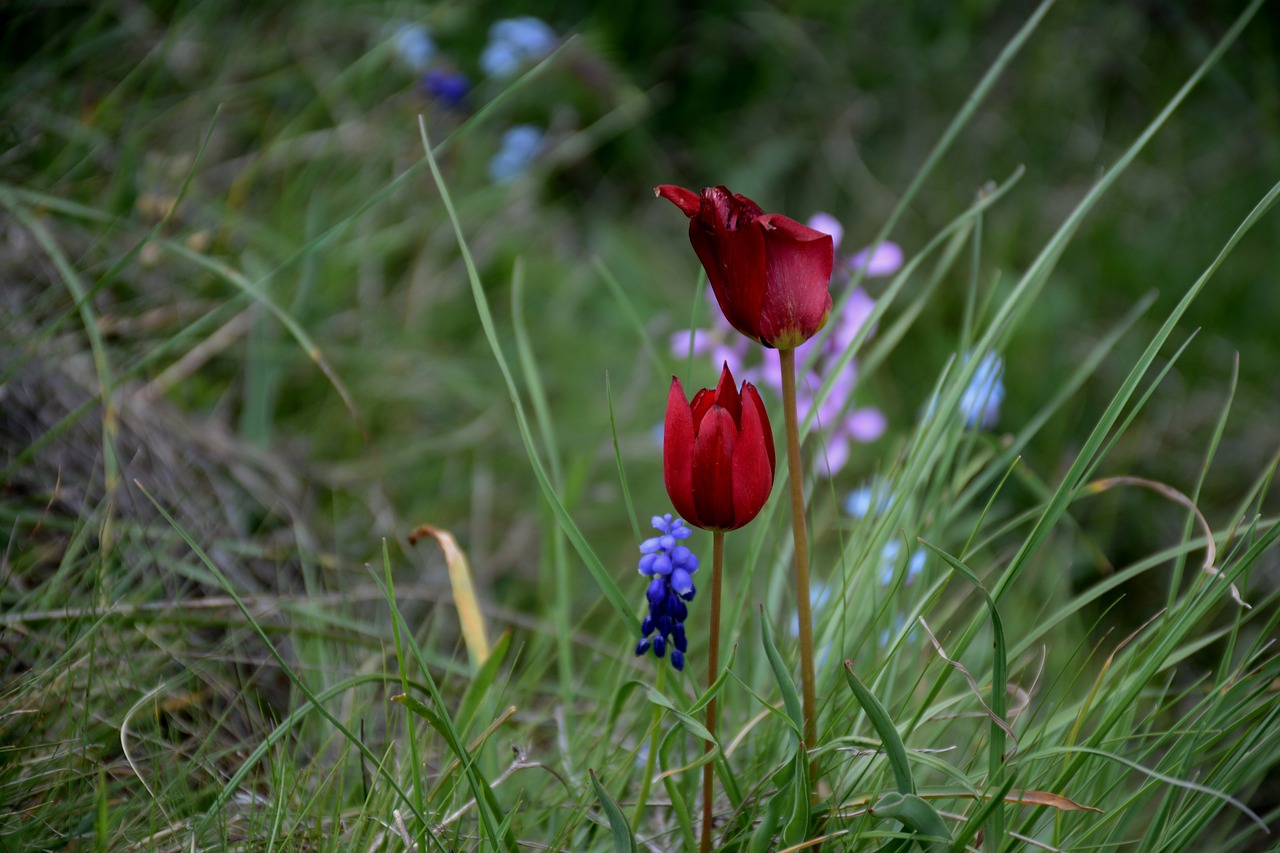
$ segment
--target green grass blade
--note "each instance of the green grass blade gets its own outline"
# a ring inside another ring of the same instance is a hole
[[[858,703],[867,715],[878,735],[893,773],[898,791],[901,795],[913,795],[916,791],[905,747],[896,727],[884,707],[869,690],[865,687],[853,672],[853,661],[845,660],[844,667],[846,680]]]
[[[419,125],[426,158],[436,185],[451,222],[467,270],[473,296],[485,335],[505,381],[516,416],[517,425],[536,479],[561,526],[604,595],[625,627],[628,636],[639,636],[639,623],[629,603],[583,536],[557,494],[535,450],[529,425],[511,370],[502,351],[483,287],[450,195],[435,159],[427,136],[425,123],[420,116]]]
[[[638,853],[638,844],[625,816],[620,807],[601,783],[594,770],[589,770],[589,775],[598,800],[605,812],[610,825],[615,853]]]

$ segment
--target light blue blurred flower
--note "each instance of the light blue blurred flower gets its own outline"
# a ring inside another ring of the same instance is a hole
[[[518,125],[507,130],[503,135],[498,153],[493,157],[489,164],[489,176],[495,183],[510,183],[523,174],[541,147],[544,139],[543,130],[533,125]]]
[[[400,60],[416,72],[424,72],[436,54],[437,48],[426,25],[414,23],[405,23],[398,26],[392,36],[393,49]]]
[[[815,637],[819,632],[817,628],[822,622],[822,614],[832,597],[833,589],[821,581],[814,580],[810,588],[811,615],[815,626]],[[815,667],[820,669],[824,667],[830,655],[832,647],[830,643],[823,643],[816,648],[814,656]],[[790,627],[792,637],[799,638],[799,617],[798,612],[793,614]]]
[[[887,647],[890,643],[891,637],[902,631],[906,623],[906,619],[905,614],[900,613],[895,615],[892,621],[891,627],[886,627],[882,632],[880,636],[880,647]],[[908,635],[908,639],[914,638],[914,630]]]
[[[992,427],[998,419],[1000,407],[1005,395],[1003,380],[1004,362],[996,353],[986,353],[980,361],[972,379],[962,395],[960,402],[960,412],[968,428],[980,427],[986,429]]]
[[[888,586],[892,583],[897,570],[898,561],[901,550],[901,543],[896,540],[890,540],[883,546],[881,554],[881,562],[879,578],[881,585]],[[923,570],[927,558],[924,549],[917,549],[910,556],[907,562],[907,571],[904,584],[909,586]]]
[[[480,66],[487,76],[502,78],[514,76],[523,64],[543,57],[555,48],[558,38],[554,30],[542,20],[532,16],[499,20],[490,27],[489,40],[480,57]]]
[[[814,580],[811,585],[810,590],[811,613],[816,615],[820,610],[824,609],[831,596],[832,589],[821,581]],[[799,637],[799,614],[795,613],[791,621],[790,630],[793,637]]]
[[[889,485],[882,480],[876,479],[864,484],[850,492],[843,503],[846,514],[861,520],[869,515],[879,515],[890,507],[893,502],[893,497],[889,492]]]

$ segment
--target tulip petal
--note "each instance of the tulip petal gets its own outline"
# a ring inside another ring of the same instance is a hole
[[[833,249],[838,249],[843,235],[843,226],[835,217],[828,213],[818,212],[811,216],[806,224],[813,229],[831,235],[833,242]]]
[[[677,513],[689,523],[701,527],[695,507],[692,486],[694,436],[694,423],[690,408],[679,380],[673,377],[670,389],[664,428],[664,481],[668,494]]]
[[[713,405],[703,419],[693,444],[693,458],[692,497],[699,525],[707,529],[734,529],[734,509],[733,454],[737,439],[737,429],[729,412],[719,405]]]
[[[743,407],[743,420],[742,431],[734,448],[732,467],[733,475],[734,527],[740,527],[751,521],[761,510],[768,498],[772,488],[774,472],[774,449],[767,421],[762,419],[762,409],[753,404],[749,403]],[[754,391],[752,386],[746,384],[745,388]]]
[[[669,200],[681,209],[688,217],[693,218],[698,214],[700,206],[700,198],[699,194],[691,190],[673,185],[660,185],[654,188],[655,195]]]
[[[735,384],[734,379],[727,363],[725,361],[718,384],[715,390],[715,403],[728,411],[732,418],[735,426],[735,432],[739,431],[741,424],[741,407],[738,390]]]
[[[697,392],[689,405],[693,426],[695,438],[700,425],[707,412],[716,403],[714,390],[709,389],[702,389]]]
[[[761,342],[780,348],[794,348],[814,335],[826,322],[832,307],[829,285],[834,262],[834,251],[832,237],[779,214],[768,214],[758,219],[765,251],[766,279],[770,288],[764,300],[758,325]]]
[[[767,452],[771,479],[776,471],[776,452],[770,422],[765,407],[757,389],[754,385],[744,381],[741,394],[747,404],[744,408],[751,408],[755,410],[761,425],[764,442]]]
[[[766,265],[765,242],[760,229],[753,224],[761,214],[760,208],[748,199],[730,194],[723,186],[703,190],[699,214],[690,222],[690,241],[705,269],[718,303],[725,318],[737,330],[753,340],[760,340],[759,319],[766,292]]]

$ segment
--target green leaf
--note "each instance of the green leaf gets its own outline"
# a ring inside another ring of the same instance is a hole
[[[765,652],[782,695],[788,716],[795,731],[795,736],[801,739],[803,730],[803,717],[800,698],[785,664],[775,645],[771,628],[764,616],[763,605],[759,610],[759,620]]]
[[[647,697],[651,702],[660,706],[672,713],[686,730],[703,740],[715,744],[715,739],[707,728],[700,722],[690,715],[680,710],[664,695],[655,688],[651,686],[647,692]]]
[[[498,639],[491,650],[489,656],[479,668],[464,693],[455,716],[456,728],[460,735],[466,734],[488,690],[493,683],[511,645],[511,630],[507,629]]]
[[[951,845],[951,853],[964,853],[970,841],[975,837],[982,826],[992,814],[1003,808],[1005,798],[1013,786],[1016,776],[1010,775],[1003,785],[971,816],[959,830]]]
[[[624,814],[617,803],[603,786],[593,769],[588,771],[597,797],[607,816],[611,829],[615,853],[638,853],[638,845]]]
[[[791,846],[801,843],[808,838],[811,815],[810,811],[811,793],[809,781],[807,751],[798,744],[792,762],[790,808],[790,812],[782,834],[784,844]]]
[[[915,840],[929,853],[946,853],[952,837],[938,812],[925,800],[913,794],[906,795],[894,792],[886,795],[867,811],[872,817],[898,820],[919,837]]]
[[[905,747],[895,725],[882,705],[859,680],[853,672],[851,660],[846,660],[844,664],[846,679],[857,700],[870,720],[880,739],[894,774],[899,793],[903,795],[914,795],[915,789]]]

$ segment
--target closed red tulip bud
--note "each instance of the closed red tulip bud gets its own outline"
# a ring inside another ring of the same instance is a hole
[[[770,495],[775,469],[775,451],[768,417],[757,389],[745,381],[739,393],[726,363],[716,389],[700,389],[690,403],[678,379],[672,378],[664,429],[664,481],[673,506],[685,521],[702,529],[725,531],[742,527],[757,515]]]
[[[731,193],[723,186],[702,189],[701,194],[673,185],[656,186],[655,193],[677,205],[690,219],[690,242],[705,269],[725,319],[738,331],[761,344],[780,349],[794,349],[817,333],[825,324],[833,306],[829,286],[834,260],[834,246],[831,236],[779,214],[766,214],[752,199]]]

